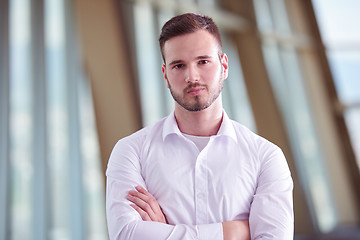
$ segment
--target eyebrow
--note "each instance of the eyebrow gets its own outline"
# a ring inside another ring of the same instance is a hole
[[[210,59],[214,57],[207,55],[202,55],[204,56],[199,56],[196,58],[197,60],[202,59]]]
[[[175,65],[183,62],[182,60],[175,60],[170,63],[169,62],[170,67],[171,65]]]
[[[206,59],[212,59],[213,57],[209,55],[202,55],[197,57],[196,56],[195,60]],[[170,63],[169,62],[170,67],[171,65],[175,65],[183,62],[183,60],[175,60]]]

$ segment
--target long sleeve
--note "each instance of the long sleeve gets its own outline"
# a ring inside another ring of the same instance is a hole
[[[293,196],[292,198],[293,183],[287,163],[283,154],[279,148],[271,149],[263,149],[259,148],[259,156],[263,161],[258,179],[258,184],[254,198],[251,207],[249,219],[249,222],[251,234],[251,239],[265,239],[288,240],[293,239],[293,228],[294,224],[293,207]]]
[[[293,238],[293,218],[292,195],[293,184],[286,160],[281,150],[273,144],[253,133],[239,124],[231,121],[224,113],[223,123],[217,135],[211,136],[209,142],[203,150],[199,151],[195,144],[183,136],[177,126],[174,114],[127,137],[120,140],[115,146],[110,157],[106,174],[107,178],[106,209],[109,235],[111,240],[118,239],[154,239],[158,240],[199,239],[209,240],[223,239],[222,222],[237,220],[249,220],[250,232],[253,240],[264,239],[289,240]],[[126,199],[129,190],[133,189],[138,185],[142,186],[157,199],[170,224],[143,221],[138,213],[130,206],[131,202]]]
[[[146,189],[146,185],[141,175],[140,153],[141,143],[136,141],[129,141],[129,139],[123,139],[118,142],[114,148],[109,160],[107,171],[106,204],[106,208],[109,236],[111,240],[116,239],[124,239],[128,240],[135,239],[152,239],[156,240],[167,239],[171,240],[184,239],[222,239],[222,223],[198,225],[184,225],[186,224],[171,225],[155,222],[143,221],[138,213],[130,207],[130,203],[126,198],[127,192],[139,184]]]

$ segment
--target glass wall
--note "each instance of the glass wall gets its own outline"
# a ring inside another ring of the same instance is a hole
[[[33,153],[33,135],[32,128],[33,122],[32,117],[32,106],[31,104],[33,96],[31,89],[31,64],[31,54],[30,15],[30,1],[26,0],[10,1],[10,9],[9,13],[10,21],[9,39],[10,67],[9,73],[10,77],[9,96],[9,170],[8,185],[11,190],[7,193],[10,195],[9,200],[10,230],[10,238],[15,239],[27,238],[25,236],[31,236],[33,227],[32,222],[33,215],[32,211],[33,195],[32,186],[34,185],[32,157]],[[22,232],[17,230],[22,228]],[[5,158],[1,161],[7,161]]]
[[[288,15],[286,1],[282,0],[253,0],[254,4],[257,22],[262,39],[262,47],[266,65],[272,87],[285,122],[296,164],[296,168],[312,214],[314,226],[322,232],[329,232],[335,228],[337,221],[336,209],[333,200],[332,191],[327,174],[326,167],[324,163],[323,149],[319,143],[317,132],[312,113],[311,105],[307,97],[307,92],[302,73],[301,66],[298,59],[297,44],[292,39],[296,38],[292,29]]]
[[[1,168],[1,182],[0,193],[1,215],[0,222],[1,228],[0,239],[107,239],[103,183],[104,179],[101,167],[90,86],[83,71],[75,33],[71,1],[51,0],[40,1],[18,0],[11,0],[1,3],[7,8],[8,18],[0,22],[1,28],[5,30],[0,36],[1,71],[9,74],[0,74],[2,96],[0,109],[2,145],[3,152],[0,156]]]
[[[360,17],[358,11],[360,7],[360,2],[356,0],[346,0],[342,1],[330,0],[312,0],[323,42],[325,46],[327,55],[330,65],[340,103],[340,114],[343,114],[345,119],[352,142],[353,148],[357,157],[358,165],[360,169],[360,82],[359,78],[360,74],[360,32],[357,30],[360,25]]]

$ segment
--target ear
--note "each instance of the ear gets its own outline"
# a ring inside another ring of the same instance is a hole
[[[162,66],[162,70],[164,78],[166,83],[166,87],[169,88],[167,76],[166,71],[166,67],[164,63]]]
[[[224,79],[227,79],[228,75],[228,67],[229,69],[228,63],[228,59],[226,54],[224,52],[221,57],[222,70],[223,72]]]

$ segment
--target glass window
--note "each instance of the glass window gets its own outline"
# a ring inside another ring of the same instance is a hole
[[[346,0],[342,1],[330,0],[313,0],[313,4],[323,41],[325,45],[327,54],[335,84],[339,99],[344,107],[344,116],[360,169],[360,90],[360,83],[359,79],[360,71],[360,32],[357,30],[360,25],[360,17],[358,11],[360,7],[360,2],[356,0]]]
[[[47,83],[47,118],[49,131],[47,132],[48,144],[48,163],[49,177],[52,185],[56,186],[50,193],[51,204],[49,204],[51,213],[50,238],[54,239],[65,238],[70,238],[70,230],[69,211],[64,211],[64,209],[68,209],[70,204],[68,197],[70,193],[68,188],[70,176],[67,167],[70,164],[68,138],[67,140],[68,126],[68,119],[66,101],[66,84],[65,53],[66,49],[65,42],[65,32],[64,9],[63,1],[49,0],[45,2],[45,35],[46,59],[47,69],[46,73]]]
[[[215,0],[197,0],[198,3],[200,7],[212,8],[214,9],[218,7],[217,1]]]
[[[9,60],[1,58],[1,69],[10,73],[0,75],[1,87],[9,85],[8,99],[1,103],[1,126],[0,131],[2,147],[8,154],[0,154],[1,167],[8,169],[5,178],[1,174],[0,198],[5,200],[1,202],[0,239],[107,239],[104,195],[104,179],[100,161],[91,90],[83,71],[74,28],[74,19],[69,1],[49,0],[35,2],[27,0],[9,0],[9,21],[0,21],[0,30],[7,30],[1,36],[0,46],[0,56],[6,56],[9,52]],[[9,47],[4,40],[4,36],[9,36]],[[3,129],[8,124],[10,129]]]
[[[237,50],[232,41],[228,37],[224,32],[222,35],[223,52],[227,54],[229,63],[229,72],[228,79],[226,79],[224,83],[223,96],[223,102],[224,108],[228,114],[230,118],[234,119],[247,127],[256,133],[256,127],[252,111],[248,97],[247,92],[246,86],[244,81],[239,56],[238,58]]]
[[[145,2],[135,3],[133,7],[134,11],[134,23],[136,43],[136,55],[140,89],[143,123],[145,126],[158,120],[166,115],[166,103],[164,100],[163,88],[166,86],[161,73],[161,64],[157,40],[158,35],[157,34],[156,16],[153,7],[150,2]]]
[[[9,121],[10,127],[9,131],[10,139],[9,149],[10,167],[10,176],[9,180],[10,188],[10,213],[11,217],[9,227],[10,239],[25,239],[32,235],[32,203],[33,195],[32,191],[33,181],[33,160],[31,156],[33,152],[32,117],[32,108],[31,77],[31,70],[30,66],[31,58],[30,13],[30,1],[26,0],[14,0],[10,2],[10,9],[9,13],[10,19],[10,44],[9,48],[10,58],[10,69],[9,73],[10,77],[10,108]]]
[[[313,122],[310,103],[308,102],[306,90],[297,55],[297,50],[291,40],[284,39],[284,36],[289,36],[292,32],[287,13],[286,5],[284,0],[254,0],[257,23],[262,35],[263,43],[263,51],[267,70],[269,74],[272,87],[284,118],[295,159],[299,177],[306,194],[307,200],[312,211],[314,223],[322,232],[327,232],[331,230],[336,226],[337,220],[331,189],[328,183],[328,178],[325,165],[323,161],[323,153],[319,143],[314,121]],[[273,33],[269,36],[268,32]]]
[[[9,25],[9,21],[8,17],[9,13],[9,6],[7,1],[1,1],[0,4],[0,54],[1,52],[0,59],[0,213],[0,239],[6,239],[6,233],[8,229],[7,227],[9,222],[8,218],[10,210],[8,204],[9,200],[7,196],[8,196],[9,184],[8,185],[9,179],[9,156],[8,140],[9,132],[9,78],[8,80],[9,69],[7,68],[9,60],[9,31],[8,33]]]

